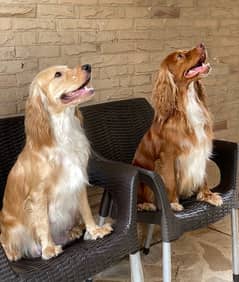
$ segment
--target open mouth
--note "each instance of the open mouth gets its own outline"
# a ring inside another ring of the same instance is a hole
[[[208,62],[207,64],[205,63],[206,59],[206,53],[203,53],[197,63],[192,67],[185,72],[184,76],[187,78],[192,78],[200,74],[207,74],[209,72],[210,68],[210,64]]]
[[[88,96],[93,95],[94,91],[94,88],[90,87],[87,87],[88,84],[90,80],[90,76],[80,87],[73,91],[67,93],[63,93],[60,97],[63,103],[68,103],[73,101],[78,98]]]

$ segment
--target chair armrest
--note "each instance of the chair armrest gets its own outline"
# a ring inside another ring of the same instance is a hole
[[[226,141],[222,140],[214,140],[213,143],[213,153],[211,159],[213,161],[217,164],[220,170],[221,177],[219,186],[218,187],[219,191],[224,188],[228,189],[234,189],[234,190],[238,189],[238,181],[239,177],[238,172],[239,168],[238,164],[239,156],[238,144],[236,143]]]
[[[137,170],[133,166],[129,165],[119,162],[108,160],[100,156],[93,152],[89,162],[88,171],[90,184],[99,186],[103,188],[110,193],[111,197],[117,208],[117,225],[124,225],[127,229],[131,228],[136,229],[136,217],[137,211],[136,207],[137,203],[137,188],[139,183]]]
[[[158,173],[139,167],[137,167],[138,173],[139,171],[139,176],[140,182],[142,182],[147,185],[147,186],[153,190],[156,201],[157,208],[162,211],[162,215],[165,216],[173,216],[173,213],[169,203],[165,186],[161,177]]]

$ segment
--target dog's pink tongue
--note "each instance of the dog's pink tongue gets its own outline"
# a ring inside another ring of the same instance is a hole
[[[74,91],[70,93],[69,92],[69,96],[78,96],[86,94],[92,94],[94,93],[94,89],[92,88],[88,88],[86,85],[84,88]]]
[[[206,65],[201,65],[203,66],[199,66],[192,69],[188,71],[186,75],[185,76],[185,77],[189,78],[193,77],[198,74],[200,73],[204,73],[207,69],[208,71],[208,66]]]

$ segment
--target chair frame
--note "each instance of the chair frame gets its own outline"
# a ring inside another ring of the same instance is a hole
[[[171,210],[167,195],[165,186],[161,177],[155,172],[137,167],[140,177],[140,181],[143,182],[153,190],[155,196],[157,208],[157,212],[138,212],[137,221],[149,224],[148,235],[145,242],[144,253],[149,253],[150,242],[153,232],[154,224],[159,224],[161,228],[163,258],[163,282],[171,282],[171,242],[177,239],[185,232],[194,230],[208,225],[217,221],[227,215],[231,213],[232,231],[232,258],[233,278],[235,282],[239,280],[238,235],[238,226],[237,222],[238,218],[238,173],[239,168],[238,161],[238,144],[231,142],[220,140],[213,140],[213,152],[212,159],[220,169],[221,177],[220,183],[213,190],[217,192],[222,193],[223,203],[222,207],[214,207],[207,203],[194,200],[191,206],[181,212],[175,213]],[[94,129],[91,122],[87,123],[85,129],[92,146],[96,152],[105,158],[130,164],[138,144],[151,123],[154,115],[152,108],[146,100],[142,98],[136,98],[127,100],[110,102],[83,108],[83,115],[90,116],[95,112],[94,117],[100,123],[104,122],[104,140],[100,135],[94,134]],[[107,193],[104,193],[100,211],[100,224],[104,223],[104,217],[108,216],[111,212],[111,200]],[[197,210],[197,214],[195,217],[193,211]]]

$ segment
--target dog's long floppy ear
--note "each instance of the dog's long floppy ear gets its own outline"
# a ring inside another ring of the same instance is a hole
[[[166,67],[161,67],[158,74],[153,91],[152,100],[153,103],[157,113],[159,114],[158,118],[168,119],[169,114],[170,116],[177,106],[176,100],[177,88],[173,78],[173,76],[170,72]]]
[[[36,81],[33,81],[30,87],[30,94],[28,98],[26,103],[25,120],[25,124],[26,138],[31,142],[32,146],[39,148],[43,146],[52,146],[54,141],[53,137],[53,133],[50,125],[49,114],[43,104],[42,98],[44,95],[40,87]]]

